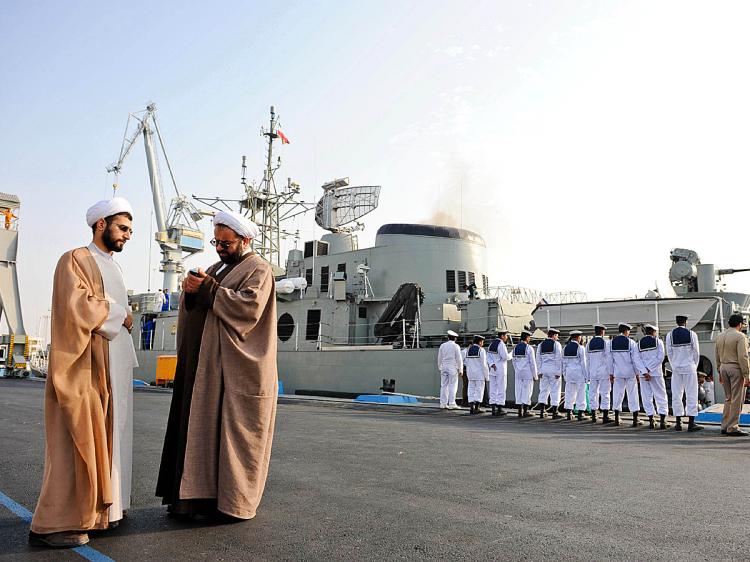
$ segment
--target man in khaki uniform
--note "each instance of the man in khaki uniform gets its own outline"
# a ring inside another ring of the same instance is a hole
[[[745,323],[743,316],[739,314],[732,314],[728,322],[730,327],[719,335],[716,342],[716,363],[720,376],[720,381],[725,393],[725,402],[722,419],[721,434],[731,436],[748,436],[748,433],[739,429],[739,420],[745,395],[745,387],[750,386],[750,362],[748,358],[748,339],[741,331]]]

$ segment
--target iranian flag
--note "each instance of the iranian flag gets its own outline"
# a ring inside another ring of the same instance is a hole
[[[277,134],[278,136],[281,140],[282,144],[290,144],[290,142],[289,140],[281,130],[277,129]]]

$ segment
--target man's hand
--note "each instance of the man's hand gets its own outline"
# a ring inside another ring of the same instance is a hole
[[[648,372],[642,375],[645,381],[650,381],[652,377],[650,373],[651,372]]]
[[[719,383],[723,385],[724,382],[723,377],[720,373],[719,378]]]
[[[744,381],[743,386],[746,387],[750,387],[750,379],[746,378]]]
[[[610,383],[614,383],[614,375],[609,375]]]
[[[560,375],[555,375],[555,379],[559,379],[560,377]]]
[[[192,273],[188,273],[183,281],[182,288],[187,293],[197,293],[202,283],[207,276],[204,270],[198,267],[197,275],[193,275]]]
[[[489,367],[491,367],[491,369],[496,371],[497,369],[496,370],[496,366],[497,365],[493,364]]]
[[[132,332],[133,320],[132,313],[128,312],[127,316],[123,322],[123,325],[128,331],[130,333]]]

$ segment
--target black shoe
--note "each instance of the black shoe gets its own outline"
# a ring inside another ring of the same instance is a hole
[[[648,416],[649,420],[649,429],[655,429],[655,424],[653,415],[649,415],[651,416]]]
[[[663,430],[665,430],[672,426],[668,423],[666,421],[666,415],[664,414],[660,414],[660,424],[658,429]]]
[[[533,415],[530,411],[529,413],[529,405],[524,405],[523,408],[523,417],[530,417]]]
[[[591,422],[595,424],[596,424],[597,420],[597,415],[596,410],[592,410],[591,415]]]
[[[494,417],[498,416],[497,415],[497,408],[495,404],[492,404],[491,407],[491,415]]]
[[[559,414],[559,410],[558,406],[554,406],[552,409],[552,418],[553,420],[562,418],[563,417]]]
[[[475,413],[484,413],[484,411],[481,407],[480,401],[475,403],[476,404]]]
[[[620,426],[620,413],[619,411],[615,411],[614,414],[614,420],[612,423],[612,425],[616,426]]]
[[[694,432],[699,431],[704,429],[703,426],[698,425],[695,423],[695,419],[694,415],[689,417],[689,422],[687,431],[690,432]]]
[[[543,405],[542,408],[540,410],[538,415],[540,419],[544,419],[547,417],[546,414],[545,408]]]
[[[30,531],[28,541],[31,546],[53,548],[74,548],[82,546],[89,542],[89,538],[87,533],[78,531],[67,531],[44,534],[40,534]]]
[[[750,435],[749,434],[749,433],[738,429],[730,432],[728,432],[724,433],[728,436],[742,437]],[[700,427],[702,430],[702,426],[697,426],[695,427]]]
[[[518,414],[517,412],[518,418],[519,418],[523,417],[522,410],[522,406],[517,406],[517,408]]]
[[[639,413],[635,411],[632,415],[632,422],[631,426],[633,427],[637,427],[641,425],[643,425],[643,423],[638,420]]]
[[[676,431],[682,431],[683,429],[682,424],[681,417],[676,417],[676,421],[674,429]]]
[[[476,414],[475,405],[475,403],[471,403],[470,407],[469,414],[472,415]]]
[[[721,435],[727,435],[728,433],[726,429],[722,429],[721,431]]]
[[[605,425],[612,423],[612,421],[609,415],[609,410],[605,410],[604,412],[603,410],[603,415],[602,424]]]
[[[566,409],[566,420],[572,420],[572,413],[571,409]]]
[[[497,408],[497,412],[496,416],[499,417],[501,417],[507,415],[507,413],[503,408],[502,406],[498,406]]]

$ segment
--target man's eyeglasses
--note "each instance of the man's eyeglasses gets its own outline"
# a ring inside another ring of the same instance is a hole
[[[227,249],[239,240],[242,240],[239,238],[236,239],[231,241],[224,241],[213,239],[210,242],[211,245],[215,247],[220,247],[224,249]]]
[[[133,229],[125,225],[118,224],[116,225],[115,225],[121,232],[130,234],[131,236],[133,233]]]

